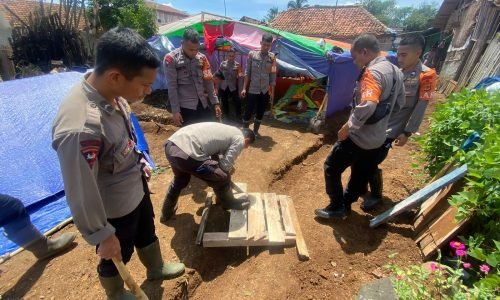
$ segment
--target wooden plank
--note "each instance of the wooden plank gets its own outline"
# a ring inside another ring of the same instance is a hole
[[[437,249],[441,247],[451,238],[456,235],[461,228],[468,222],[468,218],[457,223],[455,219],[457,212],[457,208],[451,205],[446,212],[430,226],[428,231],[431,238],[432,238],[432,242],[427,244],[422,249],[423,254],[426,259],[430,257]]]
[[[229,231],[228,234],[229,239],[247,239],[247,210],[231,210],[230,215]]]
[[[248,226],[247,239],[254,239],[254,238],[256,234],[258,222],[257,220],[258,216],[257,207],[257,200],[255,194],[249,194],[248,197],[249,202],[250,200],[250,205],[248,209]]]
[[[459,168],[448,174],[438,179],[412,195],[406,199],[400,202],[390,209],[372,219],[369,226],[372,228],[379,226],[379,225],[387,222],[392,219],[396,216],[417,206],[427,199],[439,190],[448,185],[455,182],[464,177],[467,171],[467,165],[464,165]]]
[[[310,256],[304,239],[303,236],[300,225],[294,205],[293,201],[290,197],[286,196],[287,197],[287,201],[289,205],[289,211],[292,222],[296,231],[296,246],[298,255],[300,260],[309,260]]]
[[[275,194],[265,193],[264,196],[264,203],[268,234],[269,236],[269,241],[273,243],[283,243],[285,240],[285,235],[282,226],[281,220],[280,213],[277,200]]]
[[[250,203],[251,202],[248,213],[248,233],[247,238],[253,240],[257,240],[261,239],[265,237],[266,227],[266,223],[263,204],[262,198],[260,193],[253,193],[249,194]]]
[[[235,182],[237,183],[232,183],[238,187],[245,193],[247,192],[247,184],[245,183]],[[233,188],[233,193],[241,193],[241,192],[234,189]]]
[[[240,247],[263,246],[291,246],[295,245],[295,238],[290,236],[285,238],[284,242],[280,243],[273,243],[269,241],[269,240],[266,234],[263,239],[257,240],[230,239],[227,232],[208,232],[204,234],[203,243],[203,247]]]
[[[285,233],[290,236],[295,236],[296,232],[291,219],[289,211],[289,208],[287,196],[283,195],[279,195],[278,198],[280,206],[281,214],[284,227]]]
[[[203,237],[206,226],[207,221],[210,208],[211,208],[212,204],[213,192],[208,192],[207,195],[205,202],[205,207],[202,213],[200,224],[196,239],[196,245],[201,246],[203,243]]]
[[[450,206],[447,200],[448,200],[450,196],[460,191],[464,184],[463,179],[450,185],[439,191],[439,194],[423,203],[420,209],[415,218],[413,227],[417,237],[421,235],[424,230],[426,229],[428,224],[432,222],[436,219],[440,217]]]

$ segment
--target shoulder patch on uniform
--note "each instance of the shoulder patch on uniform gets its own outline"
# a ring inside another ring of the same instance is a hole
[[[423,72],[425,71],[421,71],[419,80],[420,80],[419,96],[419,100],[420,100],[426,101],[433,100],[436,87],[436,74],[435,70],[431,69],[430,70]]]
[[[98,157],[101,145],[101,141],[99,140],[87,140],[83,141],[80,141],[80,151],[89,165],[90,169],[92,169]]]
[[[170,64],[173,60],[173,56],[170,54],[166,54],[165,56],[165,60],[164,58],[166,64]]]

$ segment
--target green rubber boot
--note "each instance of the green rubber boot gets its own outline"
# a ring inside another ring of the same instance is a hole
[[[119,275],[112,277],[103,277],[99,276],[99,280],[101,284],[105,291],[108,300],[133,300],[137,299],[133,294],[128,291],[124,289],[124,282]]]
[[[185,269],[184,264],[180,263],[164,263],[161,254],[160,245],[158,240],[149,245],[143,248],[137,249],[137,252],[141,262],[147,269],[147,280],[159,280],[172,279],[177,277],[183,274]]]

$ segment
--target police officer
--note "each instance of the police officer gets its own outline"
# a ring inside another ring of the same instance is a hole
[[[221,118],[221,111],[219,102],[215,93],[214,84],[209,62],[206,56],[199,52],[200,43],[198,32],[190,28],[185,30],[180,48],[176,49],[165,56],[165,62],[168,93],[173,115],[174,122],[176,126],[185,126],[194,123],[213,120],[212,104],[216,118]]]
[[[227,53],[227,60],[222,61],[218,70],[222,72],[224,79],[220,84],[218,94],[221,100],[223,108],[223,113],[227,121],[230,115],[230,104],[229,99],[230,97],[235,107],[236,120],[241,123],[242,119],[241,108],[241,103],[238,91],[238,87],[239,79],[243,77],[243,73],[241,65],[235,60],[235,53],[234,49],[230,49]]]
[[[405,101],[402,107],[396,106],[390,118],[387,133],[387,140],[380,149],[379,157],[377,159],[377,164],[382,163],[387,156],[393,142],[397,146],[404,146],[409,138],[413,133],[417,132],[422,121],[429,101],[433,99],[434,92],[436,85],[436,72],[423,64],[420,59],[422,53],[425,46],[425,39],[421,34],[407,36],[402,39],[397,50],[398,62],[404,75],[405,97]],[[383,185],[382,174],[382,170],[377,168],[370,178],[370,194],[365,195],[361,208],[365,210],[372,210],[382,199],[382,189]]]
[[[386,138],[386,131],[390,113],[396,102],[404,103],[403,75],[400,70],[381,55],[377,39],[372,34],[362,34],[354,40],[351,50],[351,54],[355,64],[362,70],[356,87],[353,108],[349,120],[338,132],[338,140],[324,163],[324,168],[326,191],[330,199],[330,204],[322,209],[316,209],[315,214],[321,218],[340,218],[350,214],[352,202],[356,201],[366,187],[368,180],[368,175],[373,173],[376,166],[374,159],[378,149],[384,142]],[[342,186],[341,175],[351,165],[351,175],[345,193]],[[358,164],[360,160],[366,158],[366,163]]]
[[[236,199],[232,192],[231,175],[235,161],[243,149],[248,147],[255,139],[254,133],[248,128],[239,129],[234,127],[216,122],[205,122],[183,127],[171,136],[165,144],[165,153],[174,173],[174,177],[169,187],[163,203],[161,221],[164,222],[170,219],[175,213],[180,192],[188,185],[192,175],[206,182],[214,191],[217,198],[225,209],[235,209],[239,210],[246,209],[249,205],[249,201]],[[218,157],[222,155],[218,161],[212,159],[213,155]]]
[[[245,74],[244,86],[241,92],[241,97],[244,98],[248,96],[243,122],[243,127],[248,128],[252,114],[256,109],[256,113],[253,130],[257,138],[259,135],[259,130],[268,100],[274,101],[274,91],[276,83],[276,59],[274,54],[268,51],[271,49],[273,38],[271,34],[265,33],[262,37],[260,51],[251,51],[248,56]]]
[[[53,147],[57,152],[60,162],[67,200],[75,223],[85,240],[90,244],[96,246],[97,253],[101,258],[97,269],[100,281],[109,299],[128,299],[132,295],[124,290],[123,282],[111,258],[121,258],[126,264],[130,259],[135,247],[141,262],[147,267],[147,278],[151,280],[172,278],[184,273],[184,265],[180,263],[167,264],[163,262],[158,239],[155,233],[154,214],[146,179],[151,173],[145,165],[141,154],[135,148],[136,139],[130,120],[130,109],[127,102],[138,102],[150,93],[160,62],[147,42],[134,31],[126,28],[114,28],[101,36],[96,45],[96,63],[94,72],[86,75],[84,79],[71,90],[62,103],[53,125]]]

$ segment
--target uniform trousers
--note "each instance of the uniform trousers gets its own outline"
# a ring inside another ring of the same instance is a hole
[[[150,196],[150,192],[146,181],[143,176],[143,188],[145,193],[143,198],[137,207],[130,213],[122,217],[110,219],[107,221],[116,229],[115,234],[120,243],[122,259],[124,263],[129,262],[134,251],[134,247],[138,248],[138,249],[146,247],[157,241],[157,237],[155,233],[154,216],[153,208]],[[113,277],[119,274],[112,260],[101,259],[97,268],[98,274],[102,277]],[[100,246],[97,245],[96,250]]]
[[[351,139],[347,138],[346,140],[337,142],[328,156],[324,164],[324,172],[326,191],[332,204],[343,204],[348,205],[357,200],[364,192],[369,179],[369,175],[373,173],[377,165],[375,161],[380,149],[366,150],[361,148],[354,143]],[[341,177],[342,173],[350,166],[351,168],[351,175],[344,193]]]

